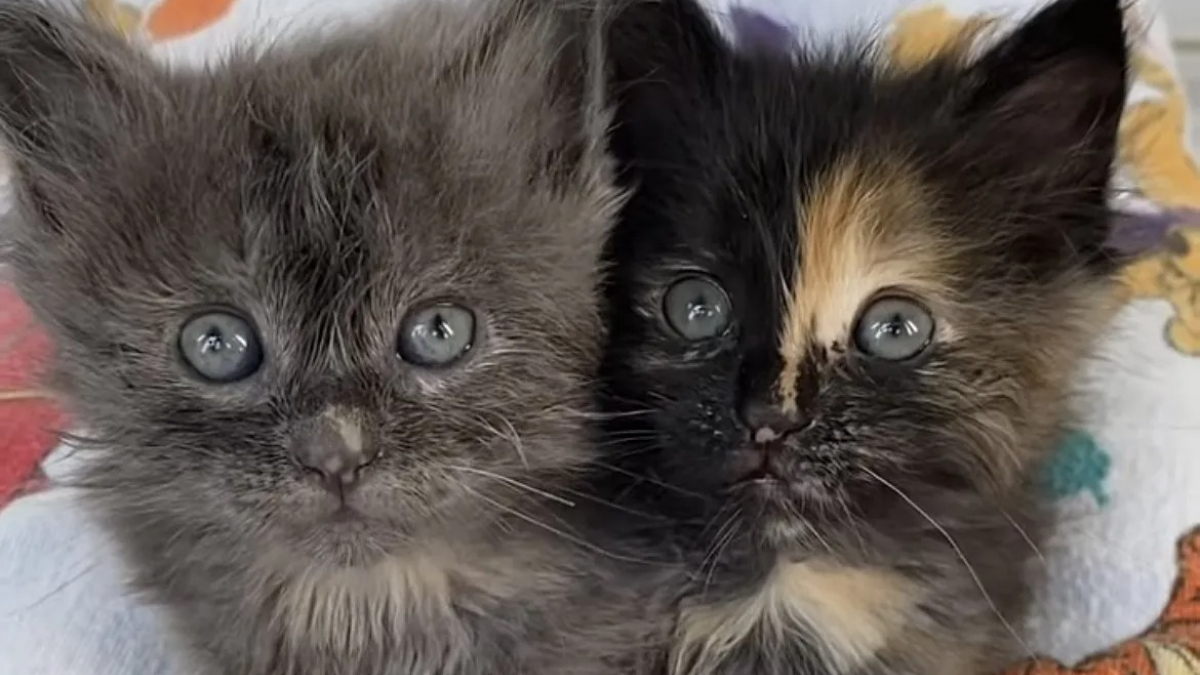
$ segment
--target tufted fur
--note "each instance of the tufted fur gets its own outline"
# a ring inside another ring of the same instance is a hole
[[[0,6],[0,135],[15,164],[21,217],[10,242],[17,283],[58,344],[56,383],[83,428],[90,502],[132,562],[137,587],[168,608],[191,673],[254,675],[462,675],[626,673],[653,637],[654,590],[636,585],[662,569],[587,530],[589,517],[571,496],[591,455],[588,385],[598,363],[602,329],[596,285],[602,243],[620,198],[601,147],[608,122],[588,13],[577,7],[500,0],[478,4],[416,1],[369,29],[330,33],[235,56],[209,70],[170,72],[74,15],[18,1]],[[263,368],[247,381],[217,387],[189,376],[174,346],[183,321],[212,305],[234,307],[256,323],[266,352]],[[473,307],[481,328],[469,356],[446,371],[416,370],[395,356],[399,323],[410,308],[439,297]],[[342,509],[288,458],[288,445],[324,415],[354,431],[341,434],[380,451]]]
[[[625,11],[610,33],[617,115],[613,146],[633,193],[613,238],[610,347],[605,367],[615,417],[612,433],[626,444],[622,470],[645,478],[640,497],[676,517],[695,538],[696,579],[679,616],[671,671],[676,675],[908,673],[962,675],[994,670],[1020,649],[1009,626],[1020,619],[1043,517],[1033,478],[1066,424],[1069,385],[1112,311],[1114,261],[1103,247],[1111,223],[1105,200],[1125,92],[1126,46],[1120,0],[1058,0],[970,61],[952,53],[905,72],[880,65],[864,40],[831,52],[734,53],[693,0],[642,0]],[[854,323],[871,298],[899,290],[929,307],[937,324],[931,349],[915,361],[897,364],[867,359],[853,349]],[[697,271],[720,280],[732,301],[733,326],[722,336],[690,344],[674,336],[662,313],[663,294],[675,278]],[[776,483],[740,482],[757,465],[745,409],[761,403],[803,421],[774,454]]]

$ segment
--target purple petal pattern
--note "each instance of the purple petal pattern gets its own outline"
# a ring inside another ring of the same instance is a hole
[[[796,35],[794,30],[758,11],[735,5],[729,12],[730,23],[733,33],[733,41],[736,48],[748,51],[787,51],[795,43]]]
[[[1177,226],[1188,224],[1200,224],[1200,211],[1193,209],[1177,209],[1171,210],[1138,212],[1126,211],[1119,214],[1108,243],[1115,250],[1124,254],[1138,254],[1150,252],[1158,248],[1168,233]]]

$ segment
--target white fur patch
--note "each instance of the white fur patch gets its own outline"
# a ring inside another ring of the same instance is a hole
[[[446,561],[437,556],[421,554],[402,558],[388,558],[367,568],[316,568],[292,572],[285,578],[277,578],[268,583],[277,584],[279,601],[274,610],[274,617],[286,641],[312,648],[356,653],[366,645],[383,641],[387,636],[407,625],[445,627],[447,640],[470,639],[465,635],[450,635],[462,627],[452,608],[451,587]]]
[[[847,673],[871,659],[897,635],[915,611],[921,595],[916,584],[894,572],[882,569],[844,567],[826,559],[798,562],[780,562],[759,590],[750,596],[718,604],[691,607],[682,611],[671,663],[671,675],[701,675],[714,669],[757,630],[761,630],[766,640],[778,643],[796,639],[796,633],[802,633],[818,646],[820,656],[833,673]],[[765,641],[760,648],[771,649],[771,643]]]

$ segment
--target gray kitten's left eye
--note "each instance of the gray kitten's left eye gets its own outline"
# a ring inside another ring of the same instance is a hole
[[[420,309],[409,314],[402,323],[397,348],[398,355],[408,363],[423,367],[434,367],[447,366],[464,356],[470,349],[473,343],[476,321],[474,314],[466,308],[452,304],[439,304]]]
[[[920,355],[932,341],[935,324],[933,317],[927,309],[916,301],[903,297],[891,296],[875,300],[862,313],[855,328],[855,342],[858,349],[865,355],[888,361],[903,361]]]
[[[183,326],[179,335],[179,348],[183,359],[199,376],[211,382],[225,384],[245,379],[258,370],[263,358],[261,345],[254,328],[248,320],[236,314],[224,311],[212,311],[192,317]]]

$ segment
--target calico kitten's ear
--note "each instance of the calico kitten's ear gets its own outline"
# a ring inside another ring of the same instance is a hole
[[[1127,93],[1128,48],[1122,0],[1055,0],[980,57],[966,72],[957,114],[965,121],[958,163],[987,164],[987,174],[1011,177],[1005,183],[1020,183],[1029,221],[1063,223],[1067,241],[1078,250],[1098,256],[1108,231],[1108,218],[1085,216],[1082,212],[1103,203],[1116,157],[1118,132]],[[1045,233],[1063,239],[1064,232]]]
[[[23,195],[48,217],[45,225],[54,226],[52,205],[79,175],[80,167],[93,159],[97,150],[111,142],[107,136],[129,122],[136,103],[132,95],[152,72],[149,63],[118,37],[88,21],[81,12],[54,8],[40,2],[21,0],[0,4],[0,142],[17,171],[18,181],[25,189]]]
[[[695,0],[617,0],[613,9],[607,36],[611,97],[623,111],[620,115],[621,121],[634,120],[652,136],[665,131],[665,138],[685,136],[679,129],[688,129],[691,115],[711,96],[732,49],[704,8]]]
[[[965,103],[965,112],[985,118],[997,129],[1049,149],[1067,149],[1083,144],[1105,144],[1115,138],[1126,95],[1127,45],[1121,0],[1057,0],[1029,19],[1013,33],[978,59],[969,72],[971,92]]]
[[[610,80],[609,89],[616,117],[610,145],[619,163],[619,177],[624,186],[653,184],[663,180],[669,185],[681,179],[674,166],[705,166],[712,161],[711,131],[724,123],[720,91],[729,90],[733,49],[698,0],[614,0],[617,4],[607,35]]]
[[[608,49],[611,66],[611,89],[618,100],[639,99],[681,94],[686,92],[701,93],[711,89],[730,50],[729,45],[703,7],[695,0],[617,0],[614,4],[608,30]]]

